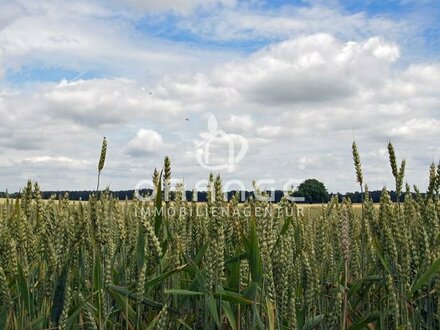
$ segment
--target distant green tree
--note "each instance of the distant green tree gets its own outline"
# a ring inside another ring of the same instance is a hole
[[[308,179],[299,185],[297,190],[294,195],[300,197],[304,197],[306,202],[313,203],[325,203],[329,201],[329,195],[325,185],[321,182],[315,179]]]

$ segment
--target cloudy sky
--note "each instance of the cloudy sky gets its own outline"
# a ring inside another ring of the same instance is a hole
[[[150,178],[154,167],[160,167],[165,154],[171,157],[174,177],[184,179],[189,189],[198,180],[206,178],[209,172],[198,164],[196,146],[209,138],[208,119],[212,114],[217,120],[218,128],[236,142],[241,135],[248,143],[247,153],[231,173],[223,173],[225,179],[241,179],[248,186],[253,179],[273,179],[278,188],[289,179],[317,178],[325,183],[330,191],[351,191],[357,188],[351,157],[351,141],[355,138],[360,149],[366,180],[372,189],[393,186],[386,151],[386,143],[392,139],[399,158],[407,158],[407,181],[425,188],[429,163],[440,159],[440,4],[439,0],[324,1],[247,0],[110,0],[44,1],[0,0],[0,190],[16,191],[29,179],[38,180],[43,189],[93,189],[102,136],[109,140],[108,158],[101,181],[113,189],[133,189],[139,180]],[[214,144],[209,159],[222,159],[227,149]]]

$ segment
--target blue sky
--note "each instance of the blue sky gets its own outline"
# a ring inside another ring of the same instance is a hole
[[[73,3],[57,0],[33,2],[0,0],[0,115],[3,119],[0,129],[0,190],[18,190],[28,178],[39,181],[43,189],[88,189],[95,176],[95,164],[102,136],[109,138],[109,157],[103,181],[114,189],[130,189],[160,165],[166,153],[172,157],[175,177],[184,180],[190,189],[198,180],[206,178],[209,172],[197,163],[195,145],[206,137],[208,118],[214,114],[220,128],[235,138],[242,136],[249,142],[249,151],[233,172],[223,174],[225,179],[241,179],[248,187],[253,179],[273,179],[279,189],[286,180],[315,177],[325,182],[331,191],[347,191],[357,189],[352,174],[350,147],[353,137],[358,141],[368,182],[373,189],[393,185],[387,163],[386,144],[391,138],[400,156],[408,159],[408,181],[425,188],[429,163],[440,159],[440,147],[434,142],[440,131],[439,107],[440,103],[440,1],[281,1],[191,0],[175,1],[131,0],[93,1],[79,0]],[[224,150],[220,145],[212,153],[213,158],[222,159]]]

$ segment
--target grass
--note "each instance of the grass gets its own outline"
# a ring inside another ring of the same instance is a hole
[[[0,328],[15,329],[238,329],[439,329],[440,311],[439,299],[440,237],[438,192],[440,187],[440,175],[431,171],[430,186],[426,195],[413,197],[407,185],[403,203],[392,203],[388,192],[384,188],[380,204],[374,206],[366,190],[363,204],[358,206],[345,199],[341,204],[335,198],[325,205],[296,205],[285,200],[276,205],[250,199],[243,206],[234,197],[230,202],[223,201],[221,177],[210,176],[211,198],[208,203],[195,203],[182,200],[183,192],[178,189],[175,200],[167,203],[159,192],[155,203],[115,200],[106,189],[93,197],[88,202],[74,203],[65,198],[42,201],[38,185],[30,183],[24,188],[21,200],[0,200]],[[171,176],[171,165],[167,159],[165,175],[158,174],[156,184],[161,188]],[[186,211],[172,214],[155,212],[161,208]],[[404,171],[397,168],[397,186],[403,179]],[[260,209],[274,211],[261,214]],[[226,209],[231,212],[227,215],[221,213]],[[297,212],[301,206],[306,212]]]

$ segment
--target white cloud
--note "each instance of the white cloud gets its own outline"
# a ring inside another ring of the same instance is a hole
[[[298,162],[299,165],[298,166],[300,170],[304,170],[315,165],[316,161],[316,160],[309,157],[303,156],[305,157],[301,157]]]
[[[153,130],[149,129],[140,129],[132,140],[130,140],[125,149],[125,152],[131,156],[136,157],[140,157],[147,156],[152,154],[161,153],[165,152],[170,147],[164,143],[162,136],[157,132]]]
[[[25,68],[37,66],[39,70],[67,70],[70,80],[78,73],[96,72],[101,75],[126,76],[150,83],[167,73],[174,72],[182,67],[189,68],[212,64],[230,57],[232,53],[199,49],[181,44],[177,45],[156,37],[152,34],[144,34],[133,25],[141,15],[117,7],[111,8],[97,1],[90,2],[81,0],[73,3],[64,3],[54,0],[39,2],[27,2],[16,0],[8,4],[0,3],[0,12],[7,13],[8,18],[0,16],[0,59],[3,58],[3,69],[18,73]]]
[[[4,62],[3,64],[2,52],[0,48],[0,82],[3,78],[5,73],[4,70]]]
[[[178,116],[182,117],[195,110],[177,98],[161,95],[155,91],[151,92],[135,81],[123,78],[114,79],[99,79],[79,80],[71,82],[64,80],[58,83],[44,83],[33,86],[32,90],[18,90],[12,91],[6,90],[0,94],[0,113],[2,117],[3,126],[0,130],[0,139],[2,130],[11,129],[20,129],[21,125],[31,125],[41,121],[47,124],[70,122],[76,124],[70,128],[89,127],[94,129],[115,126],[119,127],[143,119],[167,120],[170,116]]]
[[[271,46],[257,53],[246,61],[228,64],[215,70],[212,79],[219,89],[234,90],[251,101],[271,105],[304,102],[321,102],[347,98],[357,93],[361,86],[376,85],[382,83],[383,79],[377,72],[385,73],[389,69],[388,64],[397,58],[398,52],[396,45],[374,38],[358,43],[354,42],[344,43],[327,34],[318,34],[310,36],[288,40]],[[384,57],[386,53],[386,48],[389,53],[388,57]]]
[[[417,136],[423,135],[426,137],[430,137],[434,138],[440,134],[440,120],[432,118],[414,118],[402,123],[401,127],[395,127],[391,129],[390,136],[395,137],[411,140],[417,139]]]
[[[177,1],[173,0],[163,0],[159,1],[153,0],[119,0],[119,2],[124,3],[139,9],[147,11],[173,11],[182,14],[189,14],[194,10],[201,7],[206,8],[211,8],[217,5],[221,5],[230,7],[235,6],[236,0],[181,0]]]
[[[108,124],[117,125],[129,121],[130,117],[134,113],[138,113],[142,116],[148,116],[153,110],[151,106],[151,98],[138,84],[133,81],[125,79],[94,79],[92,80],[82,80],[71,82],[63,81],[55,85],[49,85],[33,96],[35,100],[44,107],[43,111],[46,111],[52,115],[56,114],[61,117],[70,119],[82,125],[97,126]]]
[[[77,168],[79,167],[83,168],[90,165],[90,162],[85,160],[78,160],[63,156],[36,156],[38,157],[33,157],[24,159],[23,162],[27,163],[36,164],[41,164],[45,166],[50,165],[55,165],[68,168],[73,167]]]
[[[250,115],[239,115],[231,114],[228,119],[225,123],[225,127],[229,130],[235,132],[247,132],[253,129],[254,129],[255,124],[253,120]]]
[[[272,139],[281,137],[281,135],[283,132],[283,128],[280,126],[262,126],[257,129],[257,135],[263,138],[268,138]]]
[[[373,55],[379,58],[382,58],[388,61],[393,62],[399,58],[400,57],[400,53],[399,48],[395,45],[390,44],[385,42],[379,38],[375,37],[371,38],[364,44],[364,48],[368,50],[372,51]]]
[[[190,20],[182,21],[179,26],[208,39],[224,40],[283,39],[309,34],[325,32],[347,39],[355,40],[373,35],[385,35],[389,38],[396,39],[405,33],[407,37],[415,33],[416,28],[415,23],[403,20],[393,20],[384,16],[370,16],[362,12],[351,13],[343,10],[341,6],[313,3],[306,6],[295,7],[286,5],[280,9],[269,9],[259,10],[244,7],[239,10],[226,9],[218,11],[207,17],[194,17]]]

